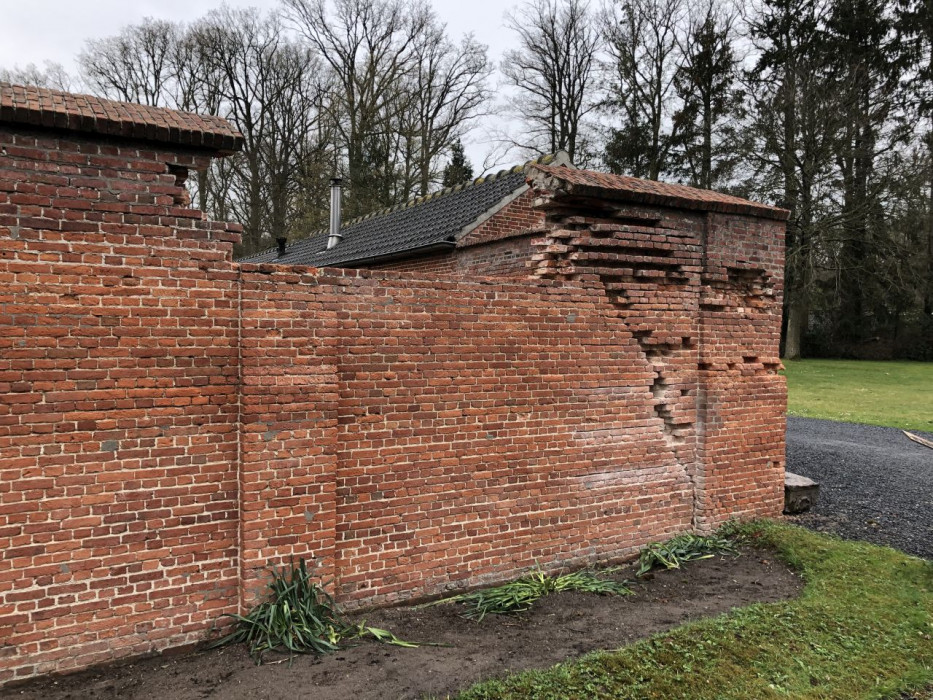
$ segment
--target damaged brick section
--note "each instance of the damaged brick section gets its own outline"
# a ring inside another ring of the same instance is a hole
[[[536,165],[529,174],[539,195],[536,206],[545,212],[545,223],[533,245],[538,251],[528,260],[529,271],[537,277],[567,281],[598,279],[627,330],[622,342],[635,348],[653,378],[644,393],[658,415],[655,423],[669,451],[671,463],[680,467],[695,489],[693,527],[705,530],[720,522],[725,511],[737,516],[772,512],[783,467],[783,384],[778,357],[785,211],[718,194],[624,177]],[[734,490],[732,478],[742,480],[741,494]],[[722,464],[709,464],[711,455],[722,460]]]
[[[267,565],[308,557],[342,602],[350,607],[391,603],[509,579],[537,565],[550,569],[628,557],[649,542],[691,529],[709,530],[727,518],[780,514],[783,504],[784,386],[776,353],[780,322],[783,212],[711,193],[549,166],[528,170],[531,190],[448,259],[405,262],[408,271],[321,269],[231,262],[237,227],[207,220],[187,203],[184,178],[238,142],[226,123],[48,92],[23,102],[26,91],[0,88],[0,418],[0,683],[200,641],[219,614],[246,610],[260,593]]]

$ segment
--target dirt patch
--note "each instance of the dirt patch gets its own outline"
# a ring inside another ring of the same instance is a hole
[[[681,571],[665,571],[639,581],[632,596],[606,597],[575,593],[556,594],[539,601],[531,611],[517,616],[489,616],[479,623],[462,618],[454,604],[424,608],[396,608],[371,612],[364,616],[368,625],[390,629],[403,639],[440,642],[450,647],[399,648],[369,642],[324,658],[302,657],[257,667],[241,647],[119,663],[67,676],[44,679],[2,692],[2,697],[43,700],[140,699],[146,698],[250,700],[312,696],[336,700],[443,697],[479,681],[524,669],[545,667],[599,649],[612,649],[694,619],[711,616],[757,602],[771,602],[796,597],[802,588],[802,580],[768,552],[744,550],[741,556],[698,561]],[[615,575],[618,579],[635,577],[630,568]]]

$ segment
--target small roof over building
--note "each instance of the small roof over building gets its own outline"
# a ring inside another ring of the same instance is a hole
[[[345,223],[341,227],[342,240],[333,248],[327,249],[328,230],[318,231],[287,246],[283,255],[273,248],[241,258],[239,262],[326,266],[359,265],[403,257],[418,256],[453,248],[456,242],[527,189],[526,168],[533,164],[570,165],[566,153],[558,152],[468,183],[414,199],[402,205],[378,211]]]
[[[328,231],[320,230],[287,246],[281,255],[276,247],[241,258],[239,262],[290,264],[316,266],[357,266],[410,257],[417,257],[453,249],[460,239],[529,188],[529,183],[538,189],[554,191],[560,197],[596,197],[634,203],[699,211],[710,211],[781,220],[787,220],[786,210],[714,191],[574,168],[564,153],[560,152],[467,184],[448,189],[344,223],[341,229],[342,241],[328,249]]]
[[[242,149],[243,137],[228,121],[220,117],[195,114],[169,109],[115,101],[87,95],[75,94],[31,86],[23,86],[0,82],[0,124],[12,124],[95,134],[214,151],[218,153],[231,153]]]

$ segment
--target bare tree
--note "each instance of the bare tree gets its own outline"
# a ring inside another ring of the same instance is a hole
[[[287,15],[330,67],[335,83],[328,106],[329,115],[341,138],[341,147],[345,155],[349,189],[347,203],[348,215],[360,214],[395,203],[394,182],[396,178],[397,136],[397,119],[401,104],[400,95],[415,68],[416,43],[431,21],[431,12],[424,3],[405,4],[402,0],[336,0],[331,14],[326,0],[283,0]]]
[[[188,28],[178,35],[170,56],[173,78],[170,101],[174,107],[185,111],[215,115],[219,115],[225,111],[223,96],[223,76],[215,62],[206,60],[196,31]],[[227,214],[222,209],[224,182],[218,177],[222,167],[221,163],[215,160],[210,169],[198,171],[191,187],[199,209],[222,215]]]
[[[587,146],[585,138],[585,119],[596,107],[599,102],[594,85],[601,40],[586,0],[530,0],[515,13],[508,15],[507,24],[517,35],[519,48],[506,53],[502,63],[502,73],[518,93],[513,105],[527,129],[527,137],[515,143],[527,150],[545,154],[565,149],[574,163],[582,157]]]
[[[172,22],[147,18],[140,24],[125,27],[118,35],[88,41],[85,49],[79,54],[78,61],[82,79],[95,93],[114,99],[154,106],[176,106],[172,97],[173,83],[175,76],[172,58],[183,28]]]
[[[75,85],[74,79],[61,64],[48,61],[44,61],[44,68],[39,68],[35,63],[30,63],[23,67],[15,66],[11,69],[0,68],[0,82],[4,82],[22,85],[28,85],[64,91],[71,91]]]
[[[465,36],[459,45],[455,45],[447,38],[443,27],[431,22],[415,44],[414,53],[415,67],[409,78],[407,95],[403,97],[402,113],[408,124],[407,131],[415,158],[415,172],[417,176],[417,193],[424,196],[441,176],[441,157],[459,143],[468,125],[480,114],[489,97],[487,81],[491,72],[485,46],[476,42],[472,36]]]
[[[261,247],[265,235],[277,238],[288,237],[290,222],[299,217],[295,205],[307,199],[299,196],[300,174],[314,151],[321,156],[315,136],[325,89],[319,81],[322,71],[318,60],[307,47],[298,44],[287,37],[276,14],[262,15],[256,9],[234,10],[226,7],[209,14],[194,30],[202,62],[219,76],[223,109],[244,136],[244,152],[226,161],[224,174],[232,180],[226,189],[231,212],[244,226],[243,251],[249,253]]]
[[[220,86],[222,76],[203,60],[203,54],[193,33],[185,25],[146,18],[141,24],[126,26],[115,36],[89,41],[78,58],[82,80],[93,92],[115,99],[202,113],[219,114],[222,110]],[[214,175],[218,173],[218,165],[211,169],[198,172],[191,188],[200,209],[207,211],[216,204]]]

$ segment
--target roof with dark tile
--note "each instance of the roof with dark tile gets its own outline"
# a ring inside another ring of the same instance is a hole
[[[45,128],[75,131],[211,150],[222,153],[237,152],[243,145],[243,137],[228,121],[220,117],[200,115],[168,109],[114,101],[92,96],[75,94],[35,87],[0,83],[0,124],[14,124]]]
[[[619,175],[563,167],[558,165],[534,164],[530,170],[536,185],[566,195],[585,195],[607,196],[638,203],[688,209],[739,214],[786,221],[789,214],[787,210],[708,190],[699,189],[683,185],[671,184]],[[534,170],[561,181],[549,183],[548,178],[534,178]]]
[[[327,249],[328,231],[319,231],[288,246],[284,255],[279,256],[276,247],[242,258],[239,262],[312,265],[320,267],[354,264],[400,256],[453,245],[459,236],[469,230],[485,215],[495,210],[518,191],[526,188],[525,164],[463,185],[448,189],[344,223],[341,229],[342,240],[331,249]],[[551,162],[564,157],[551,155],[531,162]]]

